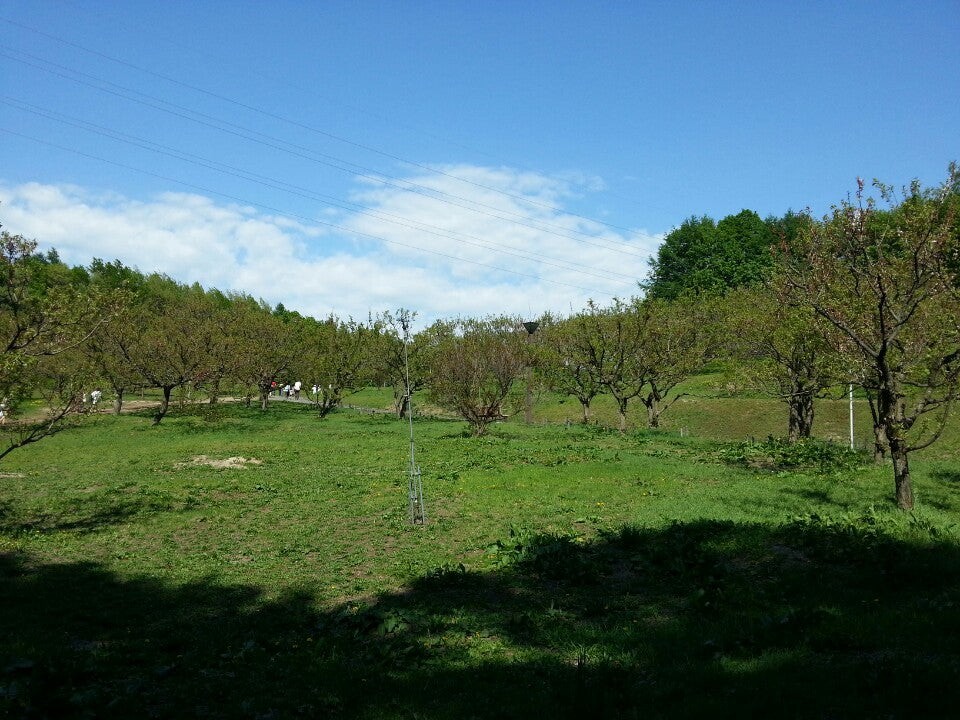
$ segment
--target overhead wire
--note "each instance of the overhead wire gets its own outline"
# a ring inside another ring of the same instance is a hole
[[[242,126],[123,86],[52,62],[23,51],[14,51],[57,69],[53,70],[0,50],[0,56],[100,91],[242,139],[344,172],[398,190],[436,199],[459,208],[602,249],[646,259],[642,254],[602,244],[551,229],[558,226],[535,220],[526,216],[455,195],[410,181],[379,173],[375,170],[333,157]],[[580,231],[564,228],[575,235],[588,235]],[[98,86],[96,81],[117,89]],[[486,211],[492,209],[501,215]]]
[[[551,210],[557,209],[553,204],[542,202],[530,197],[514,193],[429,166],[369,145],[352,140],[293,119],[212,91],[91,48],[8,18],[0,18],[12,25],[109,61],[221,101],[293,126],[425,171],[446,177],[517,200],[529,205]],[[570,216],[622,232],[633,232],[635,230],[586,216],[568,212]]]
[[[402,192],[412,192],[499,220],[520,224],[540,232],[546,232],[578,242],[584,241],[566,234],[552,232],[548,223],[538,222],[530,222],[531,218],[490,206],[484,206],[471,199],[463,198],[436,189],[413,183],[405,179],[394,178],[379,172],[287,141],[254,131],[237,124],[134,90],[93,75],[69,68],[31,54],[20,51],[24,55],[46,65],[46,67],[6,54],[2,56],[20,62],[71,81],[85,85],[98,91],[112,94],[125,100],[139,103],[152,109],[168,113],[188,121],[201,124],[223,133],[228,133],[247,141],[256,143],[315,162],[320,162],[343,172],[348,172],[362,178]],[[553,262],[542,256],[519,252],[492,241],[483,241],[479,238],[467,234],[440,228],[406,218],[402,218],[382,211],[373,211],[361,205],[344,201],[317,193],[306,188],[255,173],[166,146],[141,138],[66,116],[54,117],[49,110],[35,107],[27,112],[40,112],[50,119],[109,137],[115,141],[130,144],[186,162],[190,162],[202,167],[279,190],[311,199],[318,199],[332,207],[347,209],[376,219],[394,223],[399,226],[470,244],[548,266],[606,280],[614,280],[614,276],[625,278],[633,284],[637,277],[602,268],[593,269],[581,264],[575,265],[565,261]],[[136,70],[220,100],[343,142],[422,169],[426,171],[489,190],[500,195],[512,198],[532,206],[539,206],[555,211],[559,209],[552,203],[543,203],[529,197],[507,192],[499,188],[488,186],[440,170],[436,168],[409,161],[399,156],[370,147],[284,117],[178,80],[117,58],[112,57],[70,41],[7,19],[13,24],[38,33],[43,36],[66,44]],[[346,232],[435,254],[452,259],[538,279],[546,279],[527,273],[521,273],[485,263],[481,263],[417,246],[390,240],[386,238],[360,233],[356,230],[299,215],[287,213],[260,203],[254,203],[223,193],[165,176],[160,176],[179,184],[268,209],[275,212],[335,228]],[[97,156],[84,154],[88,157],[155,176],[156,174]],[[565,211],[565,216],[584,220],[616,229],[617,226]],[[492,214],[479,210],[477,206],[486,207],[499,213],[506,212],[516,217],[512,218],[499,214]],[[597,243],[586,242],[604,250],[625,251]],[[561,282],[560,284],[592,292],[597,292],[592,289]],[[46,144],[73,152],[79,151],[50,143]],[[451,200],[460,200],[468,204],[464,205]],[[85,82],[81,77],[87,78],[94,82]],[[45,142],[37,138],[29,138],[35,141]],[[616,241],[625,246],[630,246],[625,242]],[[102,85],[107,85],[117,89],[112,90]],[[563,228],[566,232],[571,232],[571,228]],[[628,253],[641,257],[640,253]],[[26,110],[21,104],[18,109]],[[60,72],[49,68],[59,68]]]
[[[500,188],[475,181],[457,174],[447,172],[436,167],[423,164],[335,134],[206,89],[112,56],[8,18],[0,17],[4,22],[90,54],[149,75],[173,84],[207,96],[340,142],[423,170],[430,173],[443,176],[517,200],[526,204],[552,210],[558,209],[554,204],[540,201],[525,195],[516,194]],[[590,217],[566,211],[568,216],[627,233],[635,232],[635,230]],[[612,245],[621,245],[625,248],[630,248],[629,243],[611,238],[606,240]],[[589,236],[574,229],[563,228],[567,231]],[[449,195],[468,202],[476,202],[450,194]],[[622,250],[630,255],[632,250]]]
[[[608,294],[595,288],[590,288],[473,260],[383,237],[357,231],[337,224],[287,211],[264,204],[166,175],[147,170],[72,148],[0,126],[1,132],[73,154],[153,177],[249,206],[258,207],[281,217],[285,217],[309,224],[315,224],[347,232],[355,236],[419,251],[453,260],[547,283],[571,288],[601,295]]]
[[[497,252],[562,270],[571,271],[601,279],[629,283],[636,282],[636,276],[600,268],[596,269],[581,264],[564,261],[553,261],[536,254],[522,252],[508,246],[468,234],[413,220],[382,211],[373,211],[360,204],[343,201],[298,185],[266,176],[109,128],[29,103],[17,98],[0,95],[0,102],[17,109],[143,149],[241,179],[309,199],[321,201],[329,206],[346,210],[445,239],[458,240],[482,249],[492,249]]]

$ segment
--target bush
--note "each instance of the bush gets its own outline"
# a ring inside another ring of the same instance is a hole
[[[822,472],[853,470],[866,464],[869,460],[864,452],[831,442],[809,438],[791,444],[784,439],[769,437],[764,441],[751,440],[735,444],[722,450],[720,456],[726,462],[756,469],[776,470],[810,468],[817,468]]]

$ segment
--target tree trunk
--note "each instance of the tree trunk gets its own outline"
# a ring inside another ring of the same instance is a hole
[[[655,399],[651,399],[644,402],[647,408],[648,426],[654,429],[659,428],[659,420],[661,413],[661,408],[659,402]]]
[[[912,510],[914,503],[908,460],[908,444],[904,433],[908,425],[905,413],[905,402],[899,385],[889,371],[880,375],[881,379],[877,393],[876,405],[877,417],[887,441],[887,446],[893,463],[895,486],[895,495],[897,506],[902,510]]]
[[[581,400],[582,414],[582,424],[586,425],[589,423],[590,415],[590,402],[588,401],[585,402]]]
[[[162,388],[163,392],[163,398],[160,406],[154,417],[153,425],[159,425],[168,410],[173,386],[165,386]]]
[[[874,462],[879,463],[884,462],[889,446],[886,432],[882,422],[877,404],[877,397],[874,390],[865,388],[868,404],[873,422],[874,442]]]
[[[115,388],[115,396],[113,406],[113,412],[115,415],[119,415],[122,409],[123,401],[124,388]]]
[[[262,411],[266,411],[268,407],[268,398],[271,390],[265,390],[261,389],[260,393],[261,409]]]
[[[408,416],[409,410],[410,409],[409,394],[403,393],[402,395],[398,396],[395,402],[395,407],[397,415],[397,418],[401,420]]]
[[[619,430],[621,433],[625,433],[627,428],[627,400],[618,398],[617,399],[619,422]]]
[[[219,377],[215,377],[212,382],[209,392],[209,404],[212,405],[217,404],[219,399],[219,393],[220,379]]]
[[[874,462],[881,463],[885,461],[886,455],[889,445],[884,428],[879,424],[874,424]]]
[[[316,407],[320,418],[323,419],[335,409],[339,405],[340,401],[339,396],[336,394],[331,395],[327,393],[322,392],[318,394],[318,401]]]
[[[905,442],[900,437],[891,437],[889,447],[894,469],[896,502],[898,507],[903,510],[911,510],[914,505],[914,501],[908,461],[908,453]]]
[[[792,444],[800,440],[810,438],[814,419],[814,399],[813,394],[806,392],[792,394],[788,401],[789,410],[788,431],[788,442]]]

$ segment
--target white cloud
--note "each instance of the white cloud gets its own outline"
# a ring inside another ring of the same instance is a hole
[[[68,264],[87,264],[95,257],[119,260],[142,271],[164,273],[180,281],[247,293],[307,314],[364,317],[369,313],[405,307],[417,310],[422,321],[440,317],[567,312],[582,308],[587,299],[634,295],[661,238],[641,231],[624,232],[564,211],[563,204],[603,187],[601,179],[572,175],[560,178],[502,168],[444,166],[398,183],[362,182],[352,197],[368,211],[340,217],[340,231],[263,213],[254,208],[221,204],[197,194],[169,193],[141,201],[114,194],[94,194],[76,186],[30,184],[0,187],[0,219],[7,230],[39,240],[42,250],[55,246]]]
[[[637,281],[647,274],[647,258],[655,252],[661,238],[642,232],[622,232],[563,211],[559,206],[576,193],[568,180],[506,170],[471,167],[442,167],[442,174],[423,175],[408,180],[416,186],[408,191],[385,185],[358,190],[354,199],[376,209],[376,214],[355,215],[348,226],[366,235],[374,235],[395,243],[395,253],[405,258],[416,258],[448,277],[467,284],[471,293],[475,286],[497,285],[520,289],[532,308],[568,309],[571,301],[576,308],[588,297],[635,294]],[[489,266],[507,269],[516,274],[492,271]],[[403,223],[392,222],[392,218],[403,218]],[[597,181],[588,178],[591,188]]]

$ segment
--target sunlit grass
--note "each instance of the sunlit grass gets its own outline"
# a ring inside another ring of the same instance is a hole
[[[409,426],[389,415],[342,411],[320,422],[307,405],[273,401],[267,413],[237,405],[185,407],[153,427],[149,415],[101,416],[91,425],[58,435],[7,457],[0,486],[0,601],[8,610],[0,621],[3,644],[0,702],[12,715],[210,716],[493,717],[545,711],[552,716],[690,716],[743,709],[774,715],[783,696],[795,703],[797,717],[900,715],[913,705],[935,716],[955,692],[920,698],[920,691],[960,671],[960,659],[949,639],[960,632],[957,530],[960,484],[948,434],[941,456],[914,461],[918,506],[912,515],[895,510],[889,468],[867,462],[825,467],[751,467],[738,461],[725,418],[740,417],[736,439],[767,437],[752,425],[782,410],[769,400],[712,398],[669,410],[688,428],[621,433],[599,426],[542,422],[561,405],[542,402],[538,424],[502,423],[485,438],[472,438],[460,421],[417,419],[415,430],[429,522],[421,528],[407,523],[406,496]],[[389,408],[389,390],[367,390],[359,397],[371,407]],[[896,678],[913,663],[926,675]],[[203,463],[242,457],[227,469]],[[809,683],[821,683],[826,692],[808,697]]]

